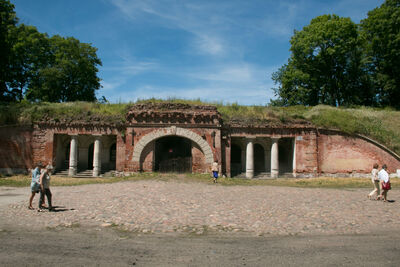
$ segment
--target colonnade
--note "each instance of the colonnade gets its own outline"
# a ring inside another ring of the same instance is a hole
[[[255,138],[247,138],[246,141],[246,178],[253,178],[254,176],[254,142]],[[277,178],[279,173],[279,148],[278,146],[279,138],[271,138],[272,143],[271,146],[271,177],[273,178]]]
[[[69,164],[68,176],[73,176],[77,174],[78,166],[78,135],[71,135],[70,147]],[[93,136],[95,137],[94,146],[93,165],[93,169],[92,176],[95,177],[99,176],[101,173],[101,136]]]

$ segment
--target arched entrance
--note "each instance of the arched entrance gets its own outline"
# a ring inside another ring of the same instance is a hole
[[[166,137],[182,137],[190,142],[194,143],[193,149],[198,148],[204,158],[202,163],[199,165],[202,171],[203,172],[207,172],[208,168],[213,162],[213,152],[210,146],[204,138],[198,134],[190,130],[173,126],[149,133],[144,136],[135,144],[133,153],[132,162],[137,166],[139,171],[149,171],[149,162],[153,166],[150,170],[155,170],[155,155],[151,159],[147,159],[146,156],[147,149],[151,149],[149,152],[155,151],[155,144],[158,139]]]
[[[168,136],[156,140],[155,145],[154,170],[161,172],[177,172],[181,173],[188,172],[192,172],[192,159],[191,148],[192,150],[191,140],[182,137],[174,136]]]
[[[254,147],[254,170],[255,174],[265,172],[265,159],[264,150],[263,146],[259,144],[255,144]]]
[[[242,167],[241,157],[242,151],[240,146],[235,144],[232,144],[231,149],[231,175],[232,177],[237,175],[241,173]]]

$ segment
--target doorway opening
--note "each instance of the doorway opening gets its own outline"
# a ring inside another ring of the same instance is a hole
[[[90,144],[90,145],[88,149],[88,164],[87,169],[89,170],[93,170],[93,164],[94,148],[94,143]]]
[[[288,173],[292,173],[293,171],[294,147],[293,149],[294,139],[292,138],[281,138],[279,141],[279,173],[283,174]]]
[[[185,138],[173,136],[159,138],[155,143],[155,159],[154,170],[161,172],[177,172],[179,173],[192,172],[192,156],[191,151],[192,147],[191,140]]]
[[[232,144],[231,149],[231,176],[233,177],[240,174],[242,171],[242,161],[241,159],[242,155],[242,151],[240,146],[235,144]]]
[[[265,157],[264,150],[263,146],[259,144],[255,144],[254,147],[254,173],[257,174],[261,173],[266,171],[265,166]]]

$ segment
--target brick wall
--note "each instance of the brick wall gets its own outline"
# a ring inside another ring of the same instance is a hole
[[[372,143],[360,138],[357,138],[336,132],[324,131],[320,133],[318,140],[320,171],[322,173],[369,173],[371,170],[374,163],[378,163],[381,167],[382,164],[387,164],[389,173],[396,172],[396,169],[400,169],[400,161],[398,160],[391,154]]]
[[[318,171],[318,151],[317,136],[314,131],[305,131],[298,134],[295,138],[296,160],[296,164],[294,172],[301,174],[301,173],[305,173],[312,174],[316,175]]]
[[[6,174],[21,173],[26,172],[28,168],[32,168],[33,164],[33,153],[31,144],[32,136],[32,129],[29,127],[0,127],[0,174]]]

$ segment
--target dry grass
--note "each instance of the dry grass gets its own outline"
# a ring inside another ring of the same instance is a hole
[[[260,180],[256,179],[230,178],[218,178],[218,185],[229,186],[281,186],[307,188],[373,188],[369,178],[340,178],[320,177],[318,178],[284,178]],[[168,182],[169,181],[191,183],[195,182],[199,183],[212,184],[212,179],[210,175],[206,174],[173,174],[144,173],[126,177],[98,178],[71,178],[52,176],[51,186],[77,186],[87,184],[101,184],[128,181],[151,180]],[[4,186],[23,187],[30,186],[31,176],[18,175],[5,178],[0,178],[0,186]],[[392,188],[400,188],[400,178],[391,178]]]

